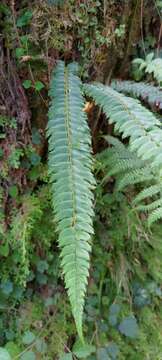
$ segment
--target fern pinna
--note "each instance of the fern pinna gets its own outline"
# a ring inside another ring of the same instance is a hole
[[[72,64],[65,66],[63,62],[59,62],[54,72],[52,77],[50,93],[51,103],[47,133],[49,140],[49,169],[52,186],[54,212],[57,223],[57,230],[59,234],[58,242],[61,249],[62,266],[69,297],[79,336],[83,339],[82,330],[82,318],[89,266],[89,254],[91,250],[91,236],[93,232],[92,220],[93,216],[93,195],[92,190],[95,185],[94,178],[91,171],[93,164],[91,153],[91,139],[89,129],[85,112],[83,112],[84,102],[81,92],[81,83],[76,74],[76,66]]]

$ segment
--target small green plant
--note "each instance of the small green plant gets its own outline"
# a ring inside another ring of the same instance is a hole
[[[32,88],[39,92],[41,90],[44,88],[44,84],[40,81],[35,81],[34,84],[35,85],[33,85],[31,80],[24,80],[23,85],[24,88],[27,89]]]
[[[123,38],[125,34],[125,24],[121,24],[118,28],[115,29],[115,35],[119,38]]]
[[[152,74],[154,79],[156,80],[159,85],[161,85],[162,79],[162,59],[160,58],[154,58],[154,53],[152,52],[148,54],[145,59],[139,58],[137,58],[133,60],[133,64],[137,66],[137,69],[141,74],[142,77],[145,74]]]
[[[10,150],[10,154],[8,158],[8,163],[9,167],[11,167],[15,169],[18,169],[20,166],[21,157],[23,156],[23,150],[20,148],[15,148],[13,145]]]

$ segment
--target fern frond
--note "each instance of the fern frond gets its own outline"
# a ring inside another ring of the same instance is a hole
[[[133,202],[135,203],[133,204],[136,204],[142,200],[144,200],[149,197],[152,197],[160,192],[162,189],[160,189],[160,186],[156,184],[157,185],[152,185],[145,189],[140,192],[135,198]]]
[[[153,211],[152,212],[149,216],[148,219],[148,225],[150,226],[155,222],[158,220],[162,219],[162,207],[159,207]]]
[[[84,102],[81,92],[81,84],[79,78],[75,75],[76,71],[76,66],[69,65],[66,68],[63,62],[59,62],[52,77],[50,93],[51,99],[51,103],[47,133],[49,140],[49,170],[52,187],[53,198],[52,198],[55,217],[57,224],[57,230],[59,234],[58,242],[61,249],[62,265],[66,285],[78,333],[81,339],[83,339],[82,328],[82,319],[89,266],[89,254],[91,250],[91,236],[93,232],[92,215],[93,217],[93,197],[92,190],[95,186],[95,182],[92,173],[91,139],[85,112],[83,112]]]
[[[121,191],[122,190],[129,185],[133,185],[142,183],[153,180],[155,175],[151,174],[150,170],[147,166],[143,168],[141,168],[138,170],[136,169],[121,176],[121,178],[117,179],[117,185],[116,187],[117,191]]]
[[[137,151],[138,156],[143,160],[151,160],[153,167],[158,165],[162,163],[162,157],[160,156],[162,152],[162,131],[159,120],[149,110],[142,106],[138,100],[130,98],[124,95],[119,93],[111,88],[111,87],[98,84],[94,85],[85,85],[84,88],[86,94],[94,99],[96,103],[101,106],[104,112],[109,119],[109,123],[114,123],[115,125],[114,129],[122,133],[122,138],[130,137],[130,149],[133,151]]]
[[[115,123],[114,130],[120,132],[123,138],[129,137],[129,149],[137,155],[139,159],[143,161],[143,166],[138,167],[138,163],[134,162],[131,169],[128,153],[128,161],[126,161],[119,156],[119,152],[117,149],[116,154],[111,153],[107,160],[105,162],[106,166],[112,164],[112,167],[109,167],[108,172],[108,176],[117,174],[117,190],[120,191],[130,185],[139,184],[143,183],[143,185],[147,190],[147,184],[152,185],[158,185],[160,196],[161,198],[161,181],[162,171],[161,167],[162,163],[162,131],[160,121],[155,117],[153,113],[141,105],[137,99],[133,99],[114,90],[109,86],[105,86],[100,84],[88,85],[88,84],[83,87],[86,94],[94,99],[97,105],[101,106],[104,112],[109,119],[109,123]],[[160,208],[154,210],[149,216],[149,223],[152,223],[158,219],[160,219]],[[148,189],[146,192],[139,195],[140,197],[144,197],[143,200],[147,198],[147,195],[151,195]],[[121,169],[121,176],[120,174],[117,168]],[[122,148],[120,153],[124,153]],[[115,160],[117,165],[114,166]]]
[[[145,205],[141,205],[143,204],[137,206],[136,209],[142,211],[147,211],[147,212],[157,209],[157,208],[162,206],[162,198],[158,199],[154,201],[149,204]]]
[[[152,169],[149,162],[140,160],[135,153],[130,152],[129,147],[123,144],[119,141],[110,141],[115,145],[110,148],[108,148],[99,154],[100,156],[100,160],[103,164],[103,168],[102,168],[104,175],[102,182],[107,182],[110,176],[115,176],[116,180],[115,191],[122,191],[128,188],[128,186],[138,184],[143,187],[143,190],[134,198],[133,203],[135,205],[139,204],[136,207],[137,210],[148,212],[149,225],[160,218],[160,214],[156,210],[162,207],[162,187],[161,178],[157,172]],[[151,202],[144,205],[140,203],[144,200]],[[109,135],[106,138],[109,143]],[[102,154],[104,155],[102,159]]]
[[[162,106],[162,92],[159,87],[157,87],[151,84],[141,82],[137,82],[126,80],[128,81],[123,81],[113,80],[111,83],[111,87],[115,90],[124,94],[134,96],[132,97],[138,98],[148,103],[150,106],[154,105],[161,110]]]
[[[125,153],[125,145],[117,138],[113,136],[109,135],[104,135],[106,136],[103,136],[106,141],[110,144],[114,146],[116,149],[116,151],[119,151],[119,154],[122,150],[122,152],[124,151]]]
[[[41,219],[42,213],[41,205],[39,198],[34,195],[27,195],[22,197],[22,202],[23,206],[14,213],[12,219],[11,227],[9,233],[9,241],[12,249],[16,251],[19,258],[19,262],[17,270],[16,279],[19,284],[26,285],[27,278],[29,274],[29,249],[31,249],[31,243],[32,232],[37,221]]]
[[[119,161],[116,159],[115,165],[113,169],[108,172],[108,176],[110,176],[108,177],[116,175],[122,172],[124,172],[131,169],[133,170],[139,166],[140,169],[141,165],[139,161],[139,159],[135,159],[131,161],[131,163],[130,164],[130,159],[123,159],[120,161]]]
[[[144,167],[145,163],[137,157],[135,153],[130,152],[126,146],[118,139],[112,136],[107,135],[107,136],[103,137],[107,140],[108,143],[113,145],[113,147],[109,148],[106,149],[97,155],[96,158],[100,160],[101,164],[105,167],[109,169],[104,178],[103,181],[104,182],[111,176],[112,176],[123,173],[127,170],[131,170],[138,169]]]

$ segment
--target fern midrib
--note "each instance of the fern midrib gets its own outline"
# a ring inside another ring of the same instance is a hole
[[[67,68],[66,67],[64,72],[65,86],[65,124],[66,128],[68,145],[69,161],[70,168],[71,182],[71,189],[73,208],[73,224],[72,222],[71,227],[74,231],[75,237],[75,269],[76,273],[75,280],[75,288],[76,290],[78,286],[78,279],[79,281],[78,273],[77,268],[78,270],[77,261],[77,244],[76,231],[75,227],[77,218],[76,195],[76,188],[75,177],[73,169],[74,165],[73,163],[72,144],[72,131],[70,127],[71,116],[70,115],[70,110],[69,91],[70,87],[69,86],[69,72]],[[75,303],[78,304],[78,301],[77,290],[75,292]]]
[[[69,97],[69,90],[68,92],[69,86],[69,80],[68,82],[69,73],[67,68],[66,67],[64,72],[65,84],[65,126],[67,135],[68,149],[69,163],[70,167],[71,183],[71,189],[73,208],[73,224],[72,228],[75,225],[76,221],[76,199],[75,201],[76,194],[75,187],[75,183],[74,178],[75,180],[73,169],[72,150],[72,137],[70,125],[70,109],[69,102],[70,104]]]

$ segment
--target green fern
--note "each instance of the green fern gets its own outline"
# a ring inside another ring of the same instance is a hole
[[[162,198],[159,199],[154,201],[149,204],[145,205],[139,205],[135,208],[137,208],[137,210],[144,211],[148,211],[148,212],[152,210],[156,210],[158,207],[162,205]],[[157,220],[158,219],[154,220],[157,221]]]
[[[149,110],[142,106],[138,100],[127,97],[125,95],[121,94],[107,86],[98,84],[94,85],[85,85],[84,88],[86,94],[94,99],[96,103],[101,106],[106,115],[109,119],[109,123],[115,123],[114,130],[122,133],[122,137],[125,138],[130,137],[130,149],[137,152],[138,157],[143,160],[150,160],[151,168],[158,168],[162,163],[162,131],[160,121]]]
[[[156,222],[158,220],[162,219],[162,207],[159,207],[157,208],[153,211],[152,212],[149,217],[148,219],[148,223],[150,227],[154,222]]]
[[[10,230],[8,234],[8,240],[12,249],[17,252],[19,259],[18,268],[16,274],[16,282],[25,286],[26,284],[27,278],[29,274],[29,256],[31,245],[30,241],[31,241],[32,232],[36,224],[36,222],[40,220],[42,215],[42,210],[40,204],[39,198],[34,195],[27,195],[22,197],[22,207],[13,213],[12,220],[10,227]]]
[[[154,179],[154,175],[150,173],[150,171],[149,167],[145,166],[144,168],[138,169],[139,170],[134,169],[131,171],[124,174],[121,178],[119,176],[117,183],[117,189],[118,191],[122,191],[123,189],[129,185],[133,185],[137,184],[144,183],[149,180],[149,182]]]
[[[136,156],[136,154],[129,152],[128,151],[124,144],[116,138],[112,137],[114,136],[104,136],[105,140],[110,144],[113,145],[113,148],[108,148],[101,152],[103,153],[98,154],[97,159],[99,160],[106,165],[109,166],[109,170],[107,175],[108,177],[116,175],[127,170],[139,169],[143,167],[145,163]],[[115,152],[114,150],[115,147]]]
[[[91,139],[85,112],[83,112],[84,102],[81,92],[81,83],[79,79],[76,75],[76,64],[71,64],[66,67],[63,62],[59,62],[52,77],[50,95],[52,100],[49,115],[48,129],[47,132],[49,139],[49,169],[52,186],[54,212],[57,223],[57,230],[59,234],[58,242],[61,249],[62,265],[66,285],[78,333],[81,339],[83,339],[82,328],[82,319],[87,280],[89,269],[89,254],[91,250],[91,236],[93,233],[92,219],[93,215],[93,197],[92,190],[95,185],[95,181],[91,171],[93,164],[91,153]]]
[[[92,191],[95,185],[95,181],[92,172],[93,163],[91,153],[91,138],[85,112],[83,112],[84,102],[81,92],[81,82],[77,76],[77,64],[72,64],[65,66],[63,62],[59,62],[52,77],[50,94],[51,102],[47,134],[49,139],[49,170],[52,187],[54,213],[59,235],[58,241],[61,249],[62,266],[69,297],[79,336],[83,340],[82,327],[82,319],[89,266],[89,259],[91,248],[91,236],[93,232],[92,220],[93,216],[93,196]],[[109,168],[108,176],[118,176],[117,187],[120,191],[126,186],[141,183],[147,191],[139,194],[139,198],[143,200],[151,196],[149,186],[159,185],[159,193],[161,197],[162,132],[159,120],[148,110],[142,106],[138,100],[127,97],[108,86],[97,84],[95,85],[84,85],[83,89],[87,95],[92,97],[98,105],[100,105],[111,123],[115,124],[114,129],[125,138],[130,138],[129,150],[117,139],[109,139],[110,143],[116,147],[116,152],[111,148],[103,153],[105,169],[110,163],[114,165]],[[149,219],[150,224],[161,217],[161,202],[155,203],[158,194],[153,194],[152,204],[154,202]]]
[[[135,63],[139,70],[146,74],[152,74],[152,77],[156,80],[158,84],[160,84],[162,80],[162,59],[158,57],[156,58],[154,58],[154,52],[151,52],[146,55],[145,59],[141,58],[135,58],[132,62],[134,65]]]
[[[162,108],[162,92],[159,87],[157,87],[151,84],[141,82],[127,81],[121,81],[115,80],[111,82],[111,87],[115,90],[124,94],[134,96],[132,97],[138,98],[146,102],[151,106],[153,105],[160,109]]]
[[[134,200],[134,204],[136,204],[140,202],[142,200],[144,200],[149,197],[153,197],[153,196],[158,194],[161,190],[159,186],[160,185],[154,184],[156,185],[152,185],[147,188],[143,190],[136,196]]]
[[[162,213],[160,209],[162,208],[162,183],[161,179],[157,176],[157,172],[150,167],[150,163],[142,160],[139,160],[136,153],[132,153],[129,149],[129,147],[119,142],[121,141],[116,142],[112,141],[112,136],[107,136],[105,137],[109,144],[113,144],[113,147],[107,149],[100,153],[97,157],[98,161],[103,165],[99,168],[103,170],[105,175],[102,182],[107,182],[110,176],[114,176],[116,178],[116,182],[115,191],[122,191],[128,188],[128,186],[137,184],[143,187],[143,188],[133,200],[133,204],[135,205],[138,210],[148,212],[148,223],[150,227],[154,222],[161,218]],[[142,201],[147,201],[147,205],[140,202]]]

